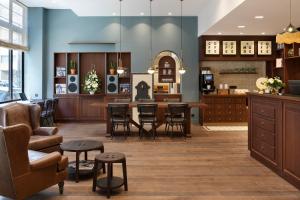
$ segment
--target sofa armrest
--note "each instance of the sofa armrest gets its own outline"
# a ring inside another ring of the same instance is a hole
[[[47,136],[56,135],[58,131],[57,127],[40,127],[34,130],[33,131],[33,135]]]
[[[37,160],[30,162],[30,166],[31,170],[35,171],[39,170],[52,166],[57,166],[59,161],[61,160],[61,154],[58,152],[52,152],[54,153],[47,154],[41,158]]]

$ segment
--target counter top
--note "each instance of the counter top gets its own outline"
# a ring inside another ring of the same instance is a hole
[[[244,97],[245,96],[246,98],[247,94],[231,94],[225,95],[211,94],[204,94],[201,96],[208,97],[223,97],[221,98],[228,97]]]
[[[264,94],[262,94],[250,92],[251,93],[247,93],[248,96],[257,96],[267,98],[269,98],[281,100],[287,100],[300,102],[300,96],[298,95],[292,95],[288,94],[282,95]]]
[[[173,94],[167,93],[154,93],[154,95],[169,95],[167,96],[176,95],[183,95],[180,93]]]

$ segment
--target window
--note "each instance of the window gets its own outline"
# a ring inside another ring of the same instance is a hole
[[[10,44],[20,45],[21,46],[26,47],[27,45],[27,22],[26,24],[27,16],[27,8],[16,0],[0,0],[0,40],[1,40]]]
[[[4,102],[21,99],[20,98],[18,94],[23,92],[23,82],[24,84],[23,77],[23,52],[20,50],[11,50],[7,48],[0,47],[0,102]]]

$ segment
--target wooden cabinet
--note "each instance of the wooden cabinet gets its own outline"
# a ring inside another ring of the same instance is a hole
[[[277,151],[276,149],[280,148],[281,144],[282,132],[281,128],[282,114],[282,108],[281,101],[272,99],[260,98],[256,97],[255,99],[250,98],[249,105],[251,112],[250,118],[251,134],[251,155],[261,160],[268,166],[274,170],[274,171],[279,172],[281,168],[282,156],[281,152]]]
[[[248,99],[249,97],[249,146],[252,156],[273,170],[278,174],[300,189],[300,125],[299,121],[300,117],[300,97],[269,95],[262,95],[250,93]]]
[[[247,104],[246,106],[247,100],[246,95],[203,95],[202,98],[203,102],[207,104],[208,108],[203,111],[204,117],[204,122],[246,122],[247,120]]]
[[[285,102],[283,108],[284,112],[283,119],[284,124],[283,131],[283,176],[293,183],[300,189],[300,125],[299,121],[300,117],[300,103]]]
[[[71,120],[76,120],[78,115],[78,102],[79,100],[78,95],[60,95],[59,100],[57,107],[56,116],[56,120],[68,120],[73,121]]]

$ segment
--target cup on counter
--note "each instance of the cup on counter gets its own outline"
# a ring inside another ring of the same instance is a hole
[[[224,89],[229,89],[229,88],[228,84],[224,84]]]
[[[211,89],[211,85],[207,85],[207,89],[210,90]]]
[[[224,87],[224,85],[223,84],[219,84],[219,89],[223,89]]]

